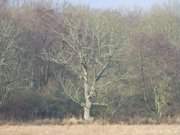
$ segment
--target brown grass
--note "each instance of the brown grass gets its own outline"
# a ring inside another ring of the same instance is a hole
[[[106,126],[101,125],[97,125],[93,124],[94,125],[72,125],[66,126],[68,125],[60,126],[54,126],[50,125],[40,126],[22,126],[10,126],[6,125],[0,126],[0,135],[180,135],[180,125],[150,125],[142,126],[144,125],[139,126],[135,126],[117,125],[104,125]]]

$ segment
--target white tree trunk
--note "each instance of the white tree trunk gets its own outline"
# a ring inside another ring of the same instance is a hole
[[[84,84],[84,95],[85,99],[84,110],[84,117],[83,115],[84,119],[84,120],[88,121],[92,121],[92,117],[90,116],[90,112],[92,105],[92,104],[89,98],[90,98],[89,91],[90,90],[89,87],[88,80],[88,76],[87,69],[83,66],[82,65],[83,70],[83,74]]]
[[[93,120],[92,119],[91,115],[90,117],[91,104],[90,102],[89,104],[87,100],[84,107],[84,120],[89,121]]]

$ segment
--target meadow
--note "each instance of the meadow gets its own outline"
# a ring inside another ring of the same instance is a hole
[[[61,126],[57,125],[44,125],[40,126],[30,125],[17,125],[19,126],[4,125],[0,126],[0,135],[180,135],[180,126],[178,125],[128,125],[99,125],[93,124],[91,125],[65,125]]]

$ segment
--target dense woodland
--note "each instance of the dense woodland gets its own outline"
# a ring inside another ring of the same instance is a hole
[[[163,6],[155,6],[150,10],[144,11],[140,9],[128,10],[106,10],[94,9],[84,6],[74,6],[66,2],[56,5],[52,2],[24,0],[14,1],[1,0],[0,7],[0,119],[5,120],[25,120],[54,118],[60,119],[72,117],[82,118],[86,120],[101,119],[105,119],[113,121],[119,121],[134,118],[150,118],[158,120],[164,118],[172,118],[180,115],[180,13],[180,2],[172,0]]]

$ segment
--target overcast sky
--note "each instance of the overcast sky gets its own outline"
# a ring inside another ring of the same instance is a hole
[[[130,8],[130,9],[138,7],[139,8],[148,9],[152,7],[154,5],[159,4],[157,5],[162,5],[168,1],[166,0],[67,0],[74,4],[79,4],[88,5],[92,8],[99,8],[103,9],[110,8],[114,9],[122,7],[125,8]]]

